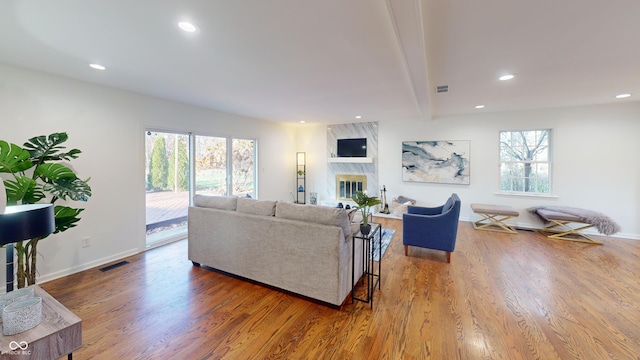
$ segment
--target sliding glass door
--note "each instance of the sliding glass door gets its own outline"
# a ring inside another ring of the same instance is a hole
[[[252,139],[241,139],[195,135],[195,181],[197,194],[249,196],[255,198],[257,194],[255,185],[256,181],[255,171],[256,165],[256,141]]]
[[[256,184],[257,148],[255,139],[245,139],[197,135],[181,133],[147,130],[145,136],[146,212],[146,246],[151,247],[187,237],[187,217],[192,193],[225,196],[231,195],[244,196],[255,198],[257,194]],[[194,169],[194,176],[190,177],[190,169]]]
[[[149,247],[184,238],[187,234],[187,215],[190,197],[189,190],[189,146],[190,136],[186,134],[152,131],[147,131],[145,136],[146,212],[146,245]]]
[[[239,196],[247,196],[256,197],[255,188],[255,155],[256,149],[255,144],[255,140],[245,139],[232,139],[232,152],[231,150],[232,158],[232,194]]]
[[[196,193],[210,195],[227,195],[227,138],[195,135],[195,173]]]

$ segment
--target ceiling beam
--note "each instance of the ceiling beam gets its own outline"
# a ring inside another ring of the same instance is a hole
[[[432,116],[432,99],[433,95],[430,89],[430,84],[428,76],[425,35],[422,0],[386,0],[388,12],[392,23],[398,45],[404,61],[404,64],[413,93],[415,102],[419,112],[423,120],[431,120]]]

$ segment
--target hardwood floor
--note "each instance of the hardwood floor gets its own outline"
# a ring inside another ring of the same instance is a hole
[[[373,310],[366,304],[348,302],[339,310],[193,265],[186,258],[186,240],[127,258],[128,264],[103,273],[96,268],[40,285],[83,320],[83,348],[73,353],[76,359],[468,359],[640,359],[640,241],[605,238],[603,246],[547,239],[536,232],[519,231],[517,235],[473,230],[470,223],[460,223],[457,246],[449,264],[445,263],[445,253],[412,247],[405,258],[401,238],[400,220],[382,219],[384,228],[396,228],[396,233],[382,261],[382,290],[376,290]]]

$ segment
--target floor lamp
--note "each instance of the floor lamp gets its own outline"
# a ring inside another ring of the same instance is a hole
[[[7,206],[4,213],[0,213],[0,245],[5,246],[6,250],[6,292],[13,291],[14,273],[14,248],[13,243],[20,241],[46,236],[55,230],[55,224],[54,213],[52,204],[30,204],[26,205],[21,205]]]

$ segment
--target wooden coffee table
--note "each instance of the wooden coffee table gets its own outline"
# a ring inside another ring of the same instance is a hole
[[[72,360],[72,352],[82,346],[81,319],[71,312],[45,291],[36,285],[32,285],[34,296],[42,298],[42,322],[35,327],[24,332],[8,336],[2,335],[0,330],[0,359],[18,359],[22,360],[31,359],[57,359],[66,355]]]

